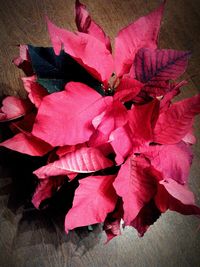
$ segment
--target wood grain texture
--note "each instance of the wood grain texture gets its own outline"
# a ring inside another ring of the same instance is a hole
[[[135,229],[127,228],[121,236],[111,241],[108,245],[104,246],[105,236],[97,225],[91,233],[86,229],[71,231],[69,235],[64,234],[62,208],[54,203],[54,209],[46,212],[36,211],[30,203],[30,197],[34,184],[34,180],[29,171],[39,165],[38,161],[4,150],[0,150],[0,266],[15,267],[101,267],[144,266],[173,267],[200,266],[200,232],[198,228],[200,221],[196,217],[183,216],[169,211],[159,219],[141,239],[137,235]],[[50,45],[43,14],[48,15],[54,22],[71,30],[76,30],[73,16],[74,10],[74,0],[5,0],[0,0],[0,96],[7,94],[25,96],[20,78],[22,74],[11,62],[14,57],[18,55],[17,45],[29,43],[43,46]],[[191,50],[193,55],[187,72],[185,76],[189,79],[189,84],[184,90],[181,97],[192,96],[200,90],[200,70],[199,66],[200,58],[200,0],[168,0],[160,38],[160,47],[187,50]],[[145,14],[157,6],[158,0],[126,0],[122,1],[116,0],[94,0],[84,0],[95,20],[101,25],[113,40],[118,30],[140,16]],[[194,147],[195,156],[191,172],[190,186],[197,196],[197,201],[200,205],[200,141]],[[199,119],[197,119],[195,125],[196,134],[200,140],[200,134]]]

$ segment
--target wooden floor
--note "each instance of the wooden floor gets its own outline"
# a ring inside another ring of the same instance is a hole
[[[0,267],[7,267],[120,267],[124,266],[149,267],[200,267],[200,240],[199,219],[168,212],[162,216],[150,229],[142,239],[138,237],[135,230],[127,228],[120,237],[114,239],[108,245],[104,245],[105,236],[99,225],[90,232],[86,229],[72,231],[68,236],[64,232],[62,207],[55,201],[53,211],[42,212],[36,211],[30,203],[29,197],[34,185],[34,181],[30,174],[32,169],[36,167],[38,162],[26,157],[17,155],[1,149],[0,156]],[[73,0],[0,0],[0,93],[25,96],[20,79],[22,73],[13,66],[11,61],[18,53],[17,44],[30,43],[36,45],[45,46],[50,44],[44,20],[45,13],[57,24],[75,30],[73,15]],[[193,54],[186,76],[189,80],[189,85],[184,89],[182,97],[193,95],[200,91],[200,0],[168,0],[160,38],[160,47],[187,50],[191,50]],[[84,0],[96,21],[102,25],[106,31],[113,39],[119,29],[144,14],[155,8],[159,1],[155,0],[114,0],[110,1],[106,0]],[[195,156],[190,176],[191,180],[190,185],[197,197],[197,201],[200,205],[200,120],[196,119],[195,128],[199,141],[194,147]]]

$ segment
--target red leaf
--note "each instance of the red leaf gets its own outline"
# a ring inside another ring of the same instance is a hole
[[[180,201],[184,204],[187,205],[191,205],[195,204],[195,201],[193,193],[189,191],[187,187],[185,185],[181,185],[172,179],[167,179],[160,181],[160,184],[162,184],[171,196],[172,196]]]
[[[104,229],[106,233],[107,239],[106,243],[107,243],[113,238],[119,235],[121,235],[121,231],[120,226],[121,219],[123,216],[123,204],[121,198],[118,198],[118,200],[116,204],[115,210],[113,212],[108,214],[104,223],[103,228]]]
[[[33,172],[38,178],[43,179],[50,177],[57,176],[68,176],[70,180],[74,179],[77,175],[77,173],[73,173],[65,169],[56,167],[54,164],[55,163],[48,163],[50,164],[41,167]]]
[[[39,108],[37,117],[36,118],[36,122],[33,128],[33,135],[47,142],[53,146],[76,145],[76,144],[86,142],[90,137],[94,131],[94,128],[91,123],[93,118],[102,112],[109,104],[113,99],[110,97],[103,97],[99,95],[96,91],[89,87],[85,85],[80,83],[71,82],[66,85],[66,90],[61,92],[56,93],[46,96],[43,100]]]
[[[171,84],[171,88],[169,92],[165,94],[161,100],[160,101],[160,113],[166,111],[170,106],[172,102],[171,101],[172,99],[180,93],[180,88],[188,83],[187,81],[183,80],[183,81],[176,83],[176,82]]]
[[[58,160],[54,161],[54,162],[42,167],[35,171],[34,170],[34,174],[40,178],[45,178],[51,176],[64,175],[68,175],[70,179],[72,179],[76,177],[77,173],[88,173],[93,172],[110,167],[113,165],[112,161],[111,161],[105,157],[104,156],[98,149],[94,148],[83,147],[81,148],[76,150],[68,153],[63,156]]]
[[[76,34],[56,26],[47,19],[48,26],[49,32],[54,49],[56,55],[60,55],[59,54],[63,45],[63,47],[65,52],[71,56],[91,74],[100,81],[102,81],[106,85],[113,71],[113,60],[112,56],[103,43],[94,37],[90,35],[83,33],[77,32]]]
[[[43,179],[45,180],[40,180],[39,184],[37,187],[32,199],[32,202],[37,209],[39,209],[40,204],[46,199],[50,198],[55,192],[59,190],[60,186],[64,183],[64,177],[52,177],[54,178]]]
[[[159,208],[161,212],[165,212],[168,209],[187,215],[196,214],[200,215],[200,208],[196,206],[195,205],[195,201],[193,193],[184,185],[181,185],[174,180],[172,179],[166,179],[168,180],[164,180],[160,181],[160,185],[158,187],[158,192],[155,198],[155,201],[158,208]]]
[[[161,213],[157,207],[156,206],[154,200],[152,200],[144,206],[140,211],[136,218],[132,221],[131,226],[133,226],[138,232],[141,237],[142,237],[149,227],[151,225],[160,217]]]
[[[116,155],[115,160],[117,164],[118,165],[122,164],[127,157],[131,154],[133,149],[132,138],[130,134],[130,130],[127,124],[123,127],[120,127],[113,131],[110,136],[109,140],[113,148]]]
[[[160,114],[155,127],[154,132],[154,142],[162,144],[174,144],[180,142],[183,137],[189,132],[192,127],[193,121],[194,116],[200,113],[200,94],[190,98],[180,101],[172,105],[164,112]]]
[[[135,66],[136,78],[143,83],[145,83],[145,90],[154,95],[162,95],[169,91],[170,89],[166,82],[172,79],[176,79],[185,72],[190,54],[191,53],[187,51],[165,50],[166,49],[160,50],[156,50],[145,48],[141,48],[138,52],[135,58]]]
[[[113,151],[112,147],[109,142],[109,136],[104,134],[101,132],[97,130],[96,130],[93,135],[92,135],[87,143],[89,147],[94,147],[98,149],[102,152],[104,156],[108,156],[109,154],[113,153]]]
[[[112,185],[115,176],[111,175],[106,176],[92,176],[79,180],[79,186],[75,193],[72,209],[67,213],[65,220],[65,228],[66,232],[77,227],[85,226],[97,223],[100,223],[104,221],[108,213],[113,211],[117,200],[117,196],[114,189]]]
[[[7,96],[7,97],[3,99],[2,103],[1,112],[1,119],[2,121],[7,120],[13,120],[23,116],[28,112],[30,111],[31,107],[30,102],[26,100],[20,99],[18,97],[12,96]],[[3,115],[4,114],[6,115]]]
[[[131,225],[132,222],[136,217],[145,204],[147,204],[154,195],[156,190],[156,182],[150,171],[150,165],[143,156],[138,157],[132,156],[122,165],[117,177],[114,182],[114,187],[118,195],[122,197],[123,202],[124,216],[124,220],[126,225]]]
[[[102,150],[106,149],[105,153],[104,154],[108,152],[113,152],[111,147],[107,144],[111,141],[110,138],[110,134],[118,128],[122,127],[126,124],[127,120],[127,111],[123,104],[121,102],[117,101],[113,101],[113,103],[109,105],[107,109],[99,115],[93,119],[92,123],[96,130],[88,142],[89,146],[96,147],[100,148]]]
[[[114,95],[114,99],[123,102],[132,101],[135,97],[140,91],[143,86],[143,84],[136,80],[132,78],[128,77],[125,77],[121,79],[120,83],[116,89],[116,91]]]
[[[96,128],[102,133],[106,135],[109,135],[111,132],[119,127],[121,127],[127,123],[127,116],[128,114],[126,109],[122,103],[118,101],[113,101],[113,103],[108,106],[107,110],[106,110],[101,114],[95,118],[94,118],[92,122],[95,128]]]
[[[106,135],[101,132],[97,130],[92,134],[92,135],[89,140],[88,142],[88,146],[90,147],[94,147],[99,148],[99,146],[106,145],[108,144],[109,140],[109,135],[106,134]]]
[[[84,144],[72,145],[70,146],[68,145],[61,147],[58,148],[56,152],[56,154],[60,157],[61,157],[67,154],[68,153],[73,152],[78,149],[82,147],[83,147],[87,146],[83,143]]]
[[[33,76],[29,77],[23,77],[22,79],[24,86],[25,90],[28,92],[28,96],[31,102],[38,108],[40,105],[44,96],[48,95],[47,91],[41,86],[36,82],[36,76]]]
[[[1,112],[0,113],[0,121],[2,121],[6,120],[6,114],[5,114]],[[1,110],[0,109],[0,111],[1,111]]]
[[[182,138],[184,139],[182,139],[185,143],[190,144],[192,145],[196,143],[196,137],[194,136],[194,132],[192,127],[187,134]]]
[[[23,117],[19,120],[15,122],[12,122],[10,125],[10,127],[13,133],[17,133],[21,132],[27,134],[28,134],[32,131],[33,125],[35,121],[36,114],[33,112],[32,112],[28,114]]]
[[[177,182],[182,184],[187,183],[191,164],[192,162],[192,154],[191,147],[182,142],[180,142],[180,143],[172,145],[152,146],[150,150],[146,152],[142,152],[144,153],[146,157],[148,157],[151,162],[152,166],[163,174],[163,178],[166,179],[170,178],[177,181]]]
[[[157,47],[157,43],[161,20],[163,15],[165,1],[155,10],[146,16],[139,18],[139,19],[123,29],[119,32],[115,40],[115,63],[116,73],[118,77],[121,77],[123,74],[128,73],[133,63],[136,54],[139,49],[143,47],[155,48]]]
[[[155,100],[143,105],[134,105],[132,109],[128,111],[129,125],[132,132],[133,137],[133,141],[137,141],[140,143],[142,143],[146,141],[151,141],[153,137],[153,129],[157,118],[159,105],[159,101],[155,99]]]
[[[33,75],[33,71],[28,52],[28,46],[26,45],[21,45],[19,46],[20,52],[20,53],[19,57],[18,57],[13,60],[13,62],[18,68],[22,69],[27,76],[29,76]]]
[[[104,224],[104,230],[106,233],[107,238],[107,242],[106,243],[108,242],[115,237],[119,235],[121,235],[121,231],[120,226],[121,219],[113,219],[109,220],[107,217]]]
[[[78,1],[80,0],[76,0],[75,10],[76,12],[76,19],[75,19],[78,30],[81,32],[87,33],[93,36],[106,45],[106,46],[109,51],[113,50],[111,48],[111,45],[109,37],[107,36],[106,35],[102,28],[93,20],[92,19],[88,12],[86,8],[87,7]]]
[[[59,160],[54,162],[53,164],[55,167],[64,169],[70,171],[82,173],[88,173],[93,172],[113,166],[113,162],[105,157],[99,150],[95,148],[83,147],[67,154],[59,159]]]
[[[19,133],[13,137],[1,143],[0,142],[0,146],[2,146],[15,151],[33,156],[42,156],[52,150],[52,147],[48,144],[41,140],[35,137],[30,134],[28,135],[23,133]]]

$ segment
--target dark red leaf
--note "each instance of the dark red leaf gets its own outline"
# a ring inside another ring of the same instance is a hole
[[[140,211],[136,218],[132,221],[131,226],[133,226],[138,232],[140,236],[143,236],[149,227],[151,225],[160,217],[161,213],[160,211],[155,204],[154,200],[153,199],[143,207]]]
[[[167,82],[172,79],[176,79],[183,74],[186,69],[190,53],[191,52],[185,51],[167,50],[165,49],[161,50],[157,50],[146,48],[141,48],[138,52],[135,58],[135,68],[136,78],[143,83],[145,83],[145,90],[149,92],[150,94],[155,95],[162,95],[168,92],[170,88]]]
[[[50,177],[50,178],[42,180],[40,180],[39,184],[37,187],[32,199],[32,202],[37,209],[39,209],[40,204],[45,200],[51,197],[52,197],[53,194],[57,192],[64,182],[65,177]]]

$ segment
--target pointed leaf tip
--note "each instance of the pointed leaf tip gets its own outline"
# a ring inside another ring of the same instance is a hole
[[[93,36],[82,32],[77,32],[76,34],[65,29],[60,28],[55,25],[47,18],[47,22],[50,38],[56,55],[58,56],[63,46],[64,51],[68,54],[88,71],[93,77],[107,85],[109,79],[113,71],[113,59],[111,54],[108,50],[103,43]],[[95,57],[93,56],[95,53]]]
[[[152,176],[149,162],[142,156],[137,157],[135,156],[130,156],[127,160],[122,166],[113,184],[117,194],[122,197],[123,202],[124,216],[124,220],[126,225],[131,225],[132,222],[136,217],[145,204],[149,202],[154,195],[156,190],[155,181]]]
[[[70,210],[67,214],[65,220],[65,230],[66,232],[77,227],[85,226],[94,224],[104,222],[105,219],[108,213],[113,211],[115,207],[117,199],[117,196],[114,189],[112,184],[115,177],[114,175],[109,175],[105,176],[92,176],[79,180],[79,186],[75,192],[75,194],[72,208]]]
[[[126,27],[120,30],[115,40],[115,57],[114,57],[116,73],[119,78],[124,74],[129,72],[134,60],[135,56],[137,52],[140,48],[145,47],[154,49],[157,48],[157,45],[160,28],[161,20],[164,12],[165,0],[159,7],[147,15],[140,18]]]

